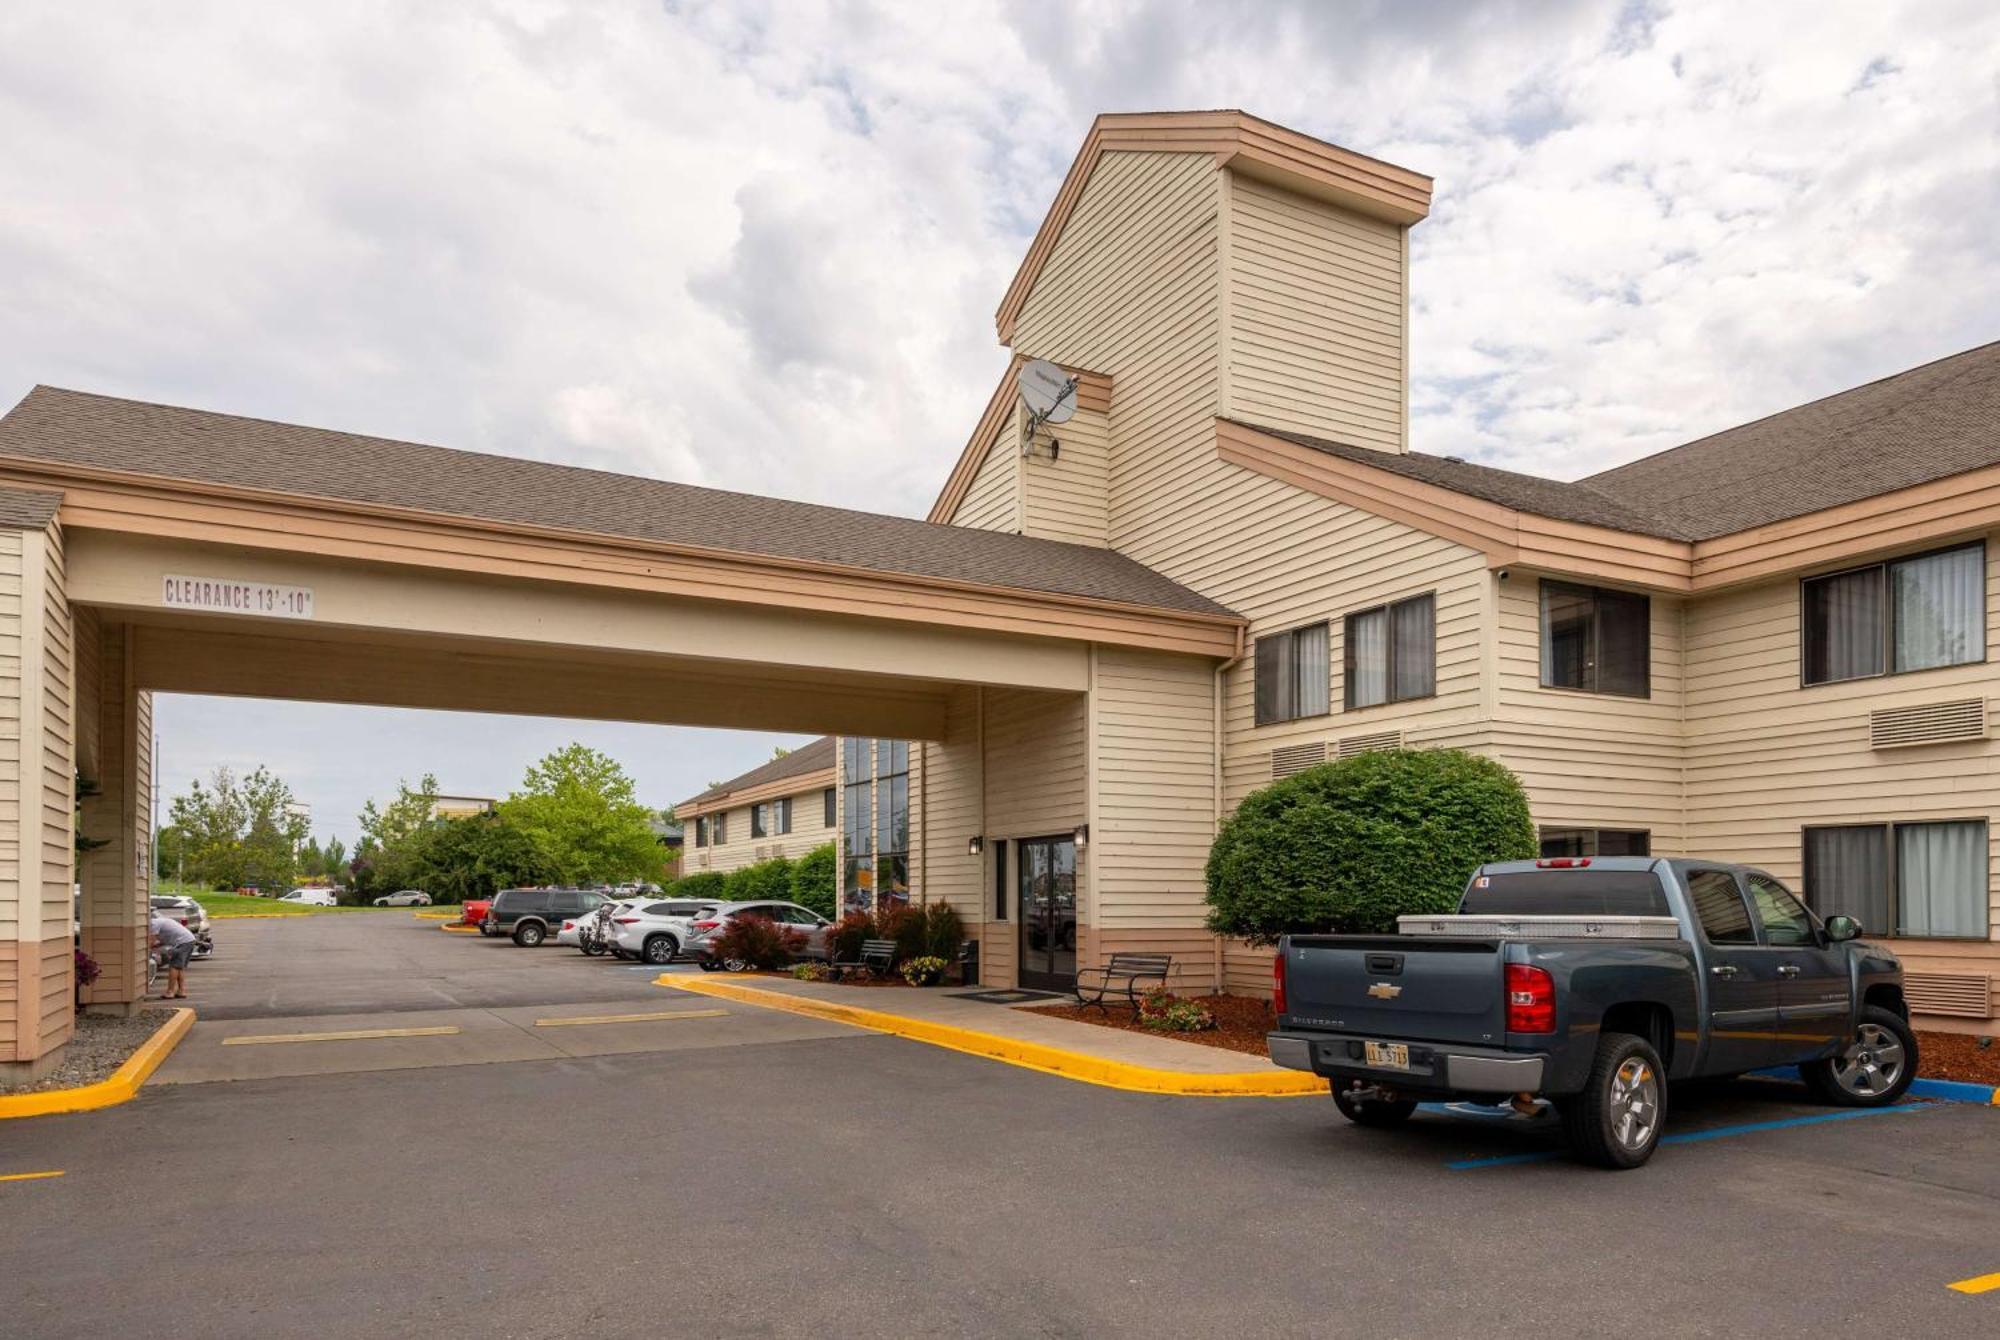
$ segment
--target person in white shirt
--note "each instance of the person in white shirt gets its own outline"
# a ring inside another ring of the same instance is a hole
[[[184,970],[192,955],[196,937],[183,925],[158,911],[153,911],[150,923],[150,942],[160,952],[162,966],[166,969],[168,978],[167,989],[163,994],[164,999],[186,998]]]

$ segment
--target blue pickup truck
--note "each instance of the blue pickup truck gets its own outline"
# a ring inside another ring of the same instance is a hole
[[[1885,1106],[1904,1095],[1919,1061],[1896,957],[1880,946],[1861,942],[1862,927],[1848,916],[1816,917],[1777,880],[1757,869],[1705,860],[1613,857],[1494,863],[1474,871],[1455,915],[1403,917],[1394,936],[1294,935],[1280,940],[1274,967],[1276,1027],[1267,1040],[1274,1063],[1328,1077],[1340,1112],[1365,1127],[1392,1127],[1407,1119],[1419,1101],[1456,1100],[1514,1104],[1525,1112],[1553,1102],[1575,1154],[1602,1167],[1633,1168],[1648,1160],[1662,1132],[1671,1081],[1726,1077],[1795,1062],[1816,1097],[1845,1106]]]

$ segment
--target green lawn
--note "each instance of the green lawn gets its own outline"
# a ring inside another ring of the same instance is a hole
[[[196,886],[182,884],[169,880],[156,880],[154,888],[158,894],[186,894],[195,898],[212,917],[224,917],[250,915],[308,915],[390,911],[401,911],[407,914],[408,909],[379,909],[371,907],[317,907],[283,902],[275,898],[264,898],[217,892]]]

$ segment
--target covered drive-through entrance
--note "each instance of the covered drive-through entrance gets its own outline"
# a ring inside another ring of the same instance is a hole
[[[1110,550],[879,516],[40,388],[0,421],[0,657],[20,670],[0,687],[0,1065],[37,1068],[59,1053],[73,1026],[71,947],[75,935],[104,971],[80,996],[86,1009],[127,1010],[142,996],[150,813],[150,694],[162,691],[838,734],[912,740],[910,878],[916,898],[952,901],[979,937],[988,982],[1056,982],[1116,947],[1171,947],[1205,969],[1212,946],[1201,928],[1201,866],[1217,815],[1215,668],[1240,650],[1241,619]],[[103,844],[76,856],[78,831]]]

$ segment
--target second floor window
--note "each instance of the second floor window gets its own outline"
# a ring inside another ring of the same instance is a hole
[[[767,802],[750,806],[750,828],[752,839],[769,836],[770,818],[770,806]]]
[[[774,801],[772,807],[772,816],[773,830],[776,835],[789,835],[792,831],[792,818],[793,802],[791,797],[785,797]]]
[[[695,822],[694,839],[695,848],[703,848],[709,845],[709,820],[705,817],[697,817]]]
[[[1541,629],[1541,682],[1544,686],[1644,698],[1650,694],[1650,598],[1628,592],[1543,580],[1540,585]]]
[[[1428,593],[1346,616],[1344,633],[1344,705],[1348,710],[1427,697],[1435,694],[1435,594]]]
[[[1255,724],[1262,725],[1328,714],[1330,694],[1329,625],[1321,623],[1258,638],[1255,644]]]
[[[1810,685],[1984,661],[1985,657],[1985,552],[1981,543],[1805,580],[1801,589],[1803,683]]]
[[[727,834],[727,812],[719,812],[713,816],[711,827],[711,845],[723,845],[728,841]]]
[[[822,797],[823,811],[823,826],[829,829],[835,827],[837,820],[837,797],[836,788],[829,787],[824,790]]]

